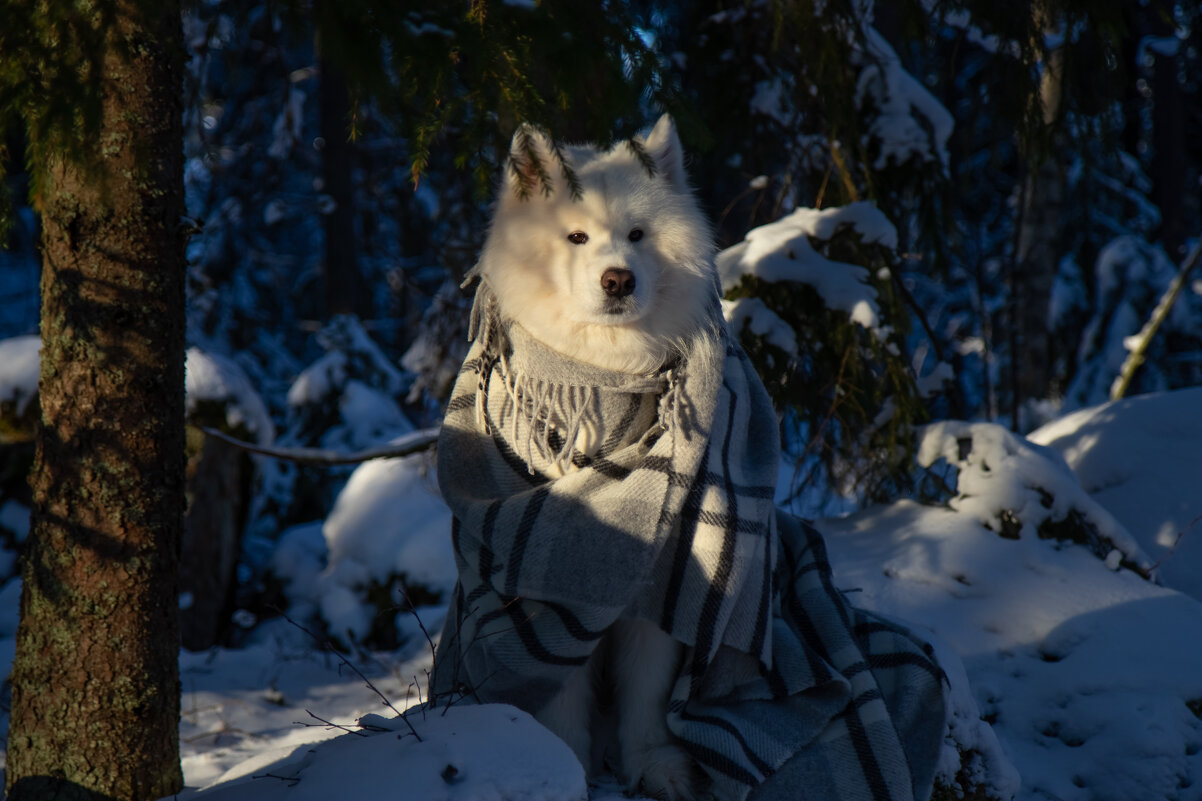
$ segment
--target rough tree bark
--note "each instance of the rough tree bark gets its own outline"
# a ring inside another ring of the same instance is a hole
[[[177,3],[115,0],[115,20],[106,27],[102,129],[96,152],[78,163],[59,156],[37,167],[43,180],[38,204],[43,223],[41,420],[32,478],[34,501],[30,539],[23,566],[22,618],[17,636],[6,779],[9,799],[155,799],[179,791],[178,552],[184,502],[184,259],[180,220],[183,209],[180,97],[182,69],[180,14]],[[97,15],[96,4],[78,13]]]

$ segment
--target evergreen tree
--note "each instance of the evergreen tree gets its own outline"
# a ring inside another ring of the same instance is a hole
[[[5,59],[0,79],[0,110],[21,114],[29,132],[38,208],[43,223],[41,416],[33,477],[33,520],[23,566],[22,618],[17,636],[6,779],[10,799],[155,799],[179,791],[182,782],[178,753],[179,698],[178,553],[184,501],[184,312],[183,205],[180,111],[180,18],[177,4],[116,0],[73,4],[4,4]]]

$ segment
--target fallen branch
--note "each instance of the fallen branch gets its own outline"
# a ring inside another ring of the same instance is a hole
[[[1150,319],[1133,339],[1135,343],[1123,364],[1119,375],[1111,386],[1110,401],[1118,400],[1124,397],[1137,370],[1143,364],[1149,344],[1171,310],[1173,305],[1186,283],[1190,274],[1197,264],[1202,253],[1202,239],[1198,239],[1194,245],[1175,277],[1155,308]]]
[[[265,446],[238,439],[211,427],[201,427],[203,433],[240,449],[273,458],[296,462],[326,465],[336,465],[355,464],[375,459],[403,457],[432,448],[437,441],[439,429],[432,428],[415,431],[400,438],[390,445],[349,453],[317,448],[292,448]]]

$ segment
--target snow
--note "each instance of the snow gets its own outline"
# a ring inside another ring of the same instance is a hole
[[[386,586],[398,575],[408,587],[418,585],[445,598],[455,585],[456,573],[449,534],[451,515],[438,494],[431,462],[425,454],[369,461],[355,468],[324,523],[297,527],[284,534],[274,554],[273,569],[287,584],[287,593],[294,612],[303,616],[316,610],[336,636],[347,634],[359,642],[368,634],[373,619],[380,611],[369,604],[362,588],[374,583]],[[401,633],[412,636],[410,612],[396,612],[396,623]],[[425,622],[436,630],[442,623],[436,615]],[[398,608],[406,599],[398,596],[392,600]]]
[[[922,162],[935,162],[946,173],[949,161],[947,143],[955,126],[952,115],[920,82],[906,71],[896,53],[880,33],[870,26],[864,27],[871,60],[861,73],[857,90],[857,104],[862,106],[868,99],[879,109],[870,127],[869,138],[879,143],[879,153],[873,167],[883,170],[891,162],[900,165],[912,159]]]
[[[269,413],[245,373],[234,361],[216,354],[206,353],[194,347],[187,350],[185,373],[186,406],[188,414],[192,414],[200,401],[219,401],[227,404],[227,422],[231,428],[243,426],[265,444],[271,442],[273,427]],[[40,337],[31,335],[0,340],[0,401],[15,401],[18,415],[23,413],[28,403],[38,392]]]
[[[774,312],[759,297],[746,297],[731,301],[721,300],[723,313],[732,331],[739,332],[747,325],[751,333],[763,338],[770,344],[793,356],[797,355],[796,335],[792,328]]]
[[[1059,455],[1025,439],[996,424],[944,421],[924,427],[920,433],[917,458],[919,464],[929,468],[941,460],[958,468],[957,495],[949,503],[952,509],[972,517],[988,528],[1005,536],[1032,537],[1045,535],[1041,528],[1046,524],[1064,521],[1074,514],[1095,531],[1105,556],[1117,548],[1123,560],[1144,571],[1150,571],[1154,565],[1127,530],[1083,489],[1069,467]]]
[[[331,405],[336,411],[336,421],[311,419],[303,428],[322,429],[321,444],[327,448],[357,450],[372,446],[392,437],[412,432],[414,428],[399,407],[397,400],[407,389],[408,381],[366,332],[358,319],[348,315],[335,316],[318,334],[318,341],[328,351],[302,371],[293,382],[287,393],[287,402],[293,419],[302,419],[309,415],[320,416]]]
[[[1166,393],[1137,396],[1074,412],[1031,433],[1030,439],[1059,453],[1078,477],[1083,487],[1120,521],[1155,562],[1162,583],[1202,600],[1202,454],[1198,451],[1202,438],[1202,387]]]
[[[751,229],[743,241],[719,253],[716,260],[724,292],[737,287],[744,274],[771,282],[795,282],[808,284],[818,291],[828,307],[846,312],[852,321],[883,336],[879,327],[880,313],[875,290],[868,284],[869,272],[865,268],[828,259],[814,248],[810,239],[828,240],[845,227],[853,228],[865,243],[877,243],[892,248],[897,246],[896,230],[872,203],[861,202],[824,210],[798,208],[778,221]],[[747,313],[763,319],[763,314],[748,309]]]
[[[188,415],[192,415],[200,401],[215,401],[225,404],[227,425],[232,429],[243,427],[253,434],[259,444],[270,444],[274,435],[274,426],[266,406],[254,388],[251,381],[239,365],[231,359],[193,347],[186,352],[185,379],[186,405]]]
[[[28,403],[38,392],[40,339],[36,334],[0,340],[0,398],[0,402],[13,402],[18,416],[23,414]]]
[[[838,585],[863,589],[853,596],[859,604],[929,626],[961,656],[976,700],[1023,780],[1018,799],[1145,799],[1181,797],[1179,782],[1198,775],[1202,726],[1185,704],[1202,693],[1202,609],[1194,599],[1152,584],[1127,571],[1113,572],[1081,547],[1064,547],[1030,536],[1011,541],[972,523],[959,513],[903,502],[820,525],[828,540]]]
[[[352,776],[357,777],[354,793],[407,801],[572,801],[589,797],[583,770],[568,746],[520,710],[508,705],[466,706],[411,713],[404,719],[369,715],[357,722],[366,729],[356,729],[317,747],[301,746],[282,758],[262,760],[238,767],[232,775],[223,778],[204,796],[215,801],[258,801],[274,785],[288,788],[288,797],[298,801],[327,799]],[[532,780],[530,766],[538,765],[537,778]]]

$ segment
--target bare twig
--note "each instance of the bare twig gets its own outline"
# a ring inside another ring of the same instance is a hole
[[[1192,271],[1198,263],[1202,254],[1202,238],[1196,241],[1177,274],[1159,301],[1150,318],[1135,338],[1135,345],[1123,363],[1120,373],[1111,387],[1110,400],[1118,400],[1124,397],[1137,370],[1143,364],[1149,344],[1168,315]]]
[[[436,648],[431,636],[417,611],[416,606],[409,597],[407,592],[403,586],[401,588],[402,595],[410,613],[415,620],[428,645],[432,660],[436,657]]]
[[[312,718],[318,721],[322,726],[341,730],[348,733],[363,737],[368,736],[365,732],[360,729],[353,728],[343,725],[331,722],[318,716],[306,708],[306,713]],[[318,724],[311,724],[300,721],[296,721],[297,725],[313,726]]]
[[[398,710],[384,694],[367,678],[365,674],[327,641],[322,639],[305,627],[287,615],[281,612],[282,617],[289,623],[308,635],[326,651],[335,655],[345,667],[349,669],[363,681],[366,687],[376,694],[389,709],[405,722],[410,732],[419,742],[423,740],[405,714]]]
[[[280,780],[288,783],[290,788],[296,786],[300,781],[299,777],[292,776],[294,777],[285,776],[269,773],[257,774],[252,776],[253,779],[264,779],[264,778]]]
[[[249,452],[289,461],[314,464],[331,465],[356,464],[375,459],[403,457],[432,448],[437,441],[439,429],[434,428],[423,429],[411,433],[386,446],[350,453],[314,448],[290,448],[263,446],[237,439],[211,427],[201,427],[202,431],[207,435]]]

